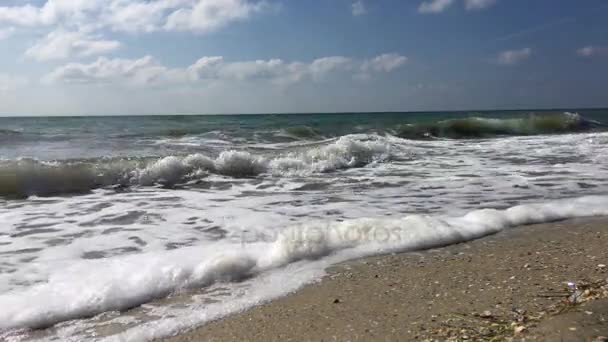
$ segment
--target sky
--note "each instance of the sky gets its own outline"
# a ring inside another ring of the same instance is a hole
[[[608,3],[603,0],[154,0],[1,0],[0,8],[0,115],[94,115],[267,113],[458,110],[489,109],[608,107]]]

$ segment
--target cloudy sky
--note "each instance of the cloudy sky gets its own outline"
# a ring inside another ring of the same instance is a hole
[[[397,111],[561,107],[608,107],[608,5],[605,0],[219,0],[1,0],[0,10],[0,115],[153,114],[372,111]]]

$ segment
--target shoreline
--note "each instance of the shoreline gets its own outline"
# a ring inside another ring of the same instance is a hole
[[[502,340],[511,338],[533,340],[589,340],[608,335],[608,267],[608,217],[569,220],[514,228],[480,239],[436,249],[358,259],[334,266],[320,282],[305,286],[292,294],[162,340],[167,342],[240,340],[247,341],[292,340],[451,340],[498,338]],[[583,294],[573,302],[567,301],[569,294],[568,282],[575,282]]]

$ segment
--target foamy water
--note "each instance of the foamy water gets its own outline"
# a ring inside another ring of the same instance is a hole
[[[46,159],[26,152],[32,142],[13,143],[21,158],[4,155],[0,165],[0,184],[6,196],[0,198],[0,337],[9,340],[147,340],[169,335],[286,294],[323,276],[325,267],[348,259],[389,252],[419,250],[469,240],[525,224],[588,216],[608,215],[608,133],[593,132],[552,135],[505,136],[488,139],[452,139],[410,140],[385,132],[348,134],[337,137],[309,136],[293,141],[250,141],[248,137],[230,137],[216,131],[211,133],[149,139],[141,143],[138,158],[117,158],[124,150],[105,151],[106,158]],[[66,153],[77,147],[66,141],[49,153]],[[144,154],[153,145],[170,152],[156,157]],[[39,327],[53,327],[42,331],[28,331]],[[295,132],[313,134],[299,127]]]

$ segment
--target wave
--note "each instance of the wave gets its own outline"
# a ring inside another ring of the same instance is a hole
[[[0,141],[8,140],[9,139],[13,139],[22,135],[22,132],[13,130],[4,129],[0,129]]]
[[[229,150],[222,152],[215,158],[201,154],[193,154],[185,156],[170,156],[159,158],[108,159],[104,158],[95,160],[46,162],[30,159],[0,162],[0,196],[26,197],[32,195],[52,195],[87,192],[93,189],[110,186],[149,186],[156,185],[171,186],[205,178],[211,173],[232,177],[254,177],[265,174],[272,176],[289,176],[328,172],[350,168],[361,167],[372,163],[386,161],[391,157],[390,144],[387,139],[379,136],[359,135],[343,136],[325,145],[310,147],[301,151],[290,152],[276,157],[268,157],[244,151]]]
[[[13,130],[5,129],[0,129],[0,135],[17,135],[21,134],[21,132]]]
[[[250,138],[260,142],[272,143],[286,141],[313,141],[336,137],[346,134],[393,134],[403,138],[414,140],[437,138],[466,139],[505,136],[538,135],[545,134],[559,134],[581,132],[603,129],[607,127],[600,122],[588,119],[576,113],[563,112],[565,113],[552,113],[530,114],[524,117],[506,118],[477,117],[473,116],[429,122],[416,122],[395,126],[395,122],[377,122],[373,125],[363,126],[354,125],[350,126],[339,125],[335,127],[331,125],[315,127],[304,125],[286,127],[279,130],[265,130],[242,133],[246,136],[250,133]],[[207,139],[206,133],[202,135],[193,129],[182,129],[165,132],[161,135],[176,138],[194,137]],[[231,140],[224,135],[223,140]]]
[[[320,132],[313,128],[308,126],[292,126],[294,127],[289,127],[281,130],[276,136],[290,138],[296,140],[324,139]]]
[[[599,122],[587,119],[575,113],[567,113],[542,114],[538,115],[532,114],[523,118],[500,119],[496,118],[472,117],[447,120],[430,123],[419,123],[402,125],[398,128],[396,133],[399,137],[409,139],[448,138],[456,139],[473,138],[480,138],[502,136],[531,135],[570,133],[589,131],[600,128],[605,126]]]
[[[194,246],[172,251],[155,252],[98,260],[79,260],[66,267],[54,267],[46,282],[27,288],[0,294],[0,332],[16,328],[42,328],[67,320],[88,317],[107,311],[128,309],[184,289],[206,287],[216,282],[231,282],[277,270],[298,261],[316,262],[332,256],[331,263],[372,255],[425,249],[463,242],[499,232],[509,228],[529,224],[556,221],[570,218],[608,215],[608,197],[592,196],[540,204],[519,205],[505,210],[486,209],[473,211],[461,217],[444,217],[413,215],[397,218],[365,218],[334,222],[312,222],[284,229],[274,241],[252,241],[244,248],[242,244],[222,243],[204,248]],[[175,328],[166,322],[161,326],[140,326],[130,334],[143,334],[151,339],[162,337]],[[250,305],[284,293],[284,287],[270,286],[272,290],[262,295],[244,298],[255,298]],[[285,269],[290,278],[296,277],[302,283],[313,280],[304,278]],[[222,305],[223,315],[235,307],[231,305]],[[208,314],[197,316],[199,320],[213,319]],[[124,340],[141,339],[141,335],[128,337]],[[321,263],[314,267],[324,268],[329,263]],[[179,326],[181,320],[177,318],[173,322]]]

